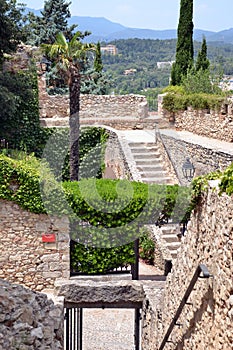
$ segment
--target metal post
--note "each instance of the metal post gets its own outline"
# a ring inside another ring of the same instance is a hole
[[[136,308],[135,311],[135,319],[134,336],[134,340],[135,350],[139,350],[140,348],[140,309]]]
[[[82,338],[83,332],[83,310],[81,307],[79,310],[78,324],[79,324],[77,335],[78,337],[78,350],[82,350],[83,346],[82,348],[83,342],[82,340],[83,336]]]
[[[70,329],[69,324],[69,310],[67,307],[65,314],[65,335],[66,339],[65,344],[66,345],[65,349],[68,350],[69,350],[69,327]]]
[[[135,261],[133,265],[132,278],[134,280],[138,280],[139,278],[139,239],[138,239],[134,241],[134,247]]]

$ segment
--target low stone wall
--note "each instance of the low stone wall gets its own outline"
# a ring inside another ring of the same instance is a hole
[[[113,128],[117,130],[128,130],[132,129],[133,130],[150,129],[154,130],[155,124],[153,118],[135,118],[129,117],[101,118],[98,117],[94,118],[90,118],[80,119],[80,126],[94,126],[99,127],[107,126]],[[64,117],[62,118],[40,118],[40,125],[43,127],[69,127],[69,117]]]
[[[69,223],[64,219],[53,218],[46,215],[39,215],[23,210],[13,202],[9,202],[4,200],[0,200],[0,216],[1,228],[0,232],[1,236],[0,243],[0,277],[9,281],[27,286],[33,290],[40,291],[46,289],[52,289],[56,280],[61,278],[65,278],[69,279],[70,273],[69,238]],[[42,243],[42,236],[44,233],[49,234],[55,234],[56,243]]]
[[[169,339],[174,343],[167,343],[166,348],[172,350],[177,349],[188,350],[192,349],[201,350],[205,349],[212,350],[228,350],[232,348],[233,340],[232,326],[233,318],[233,295],[232,282],[233,268],[232,253],[233,231],[232,219],[233,215],[233,196],[228,196],[223,194],[220,198],[216,189],[209,189],[208,193],[204,194],[201,203],[193,214],[185,236],[182,240],[181,248],[179,249],[177,259],[167,279],[163,301],[162,314],[157,314],[158,307],[151,305],[152,311],[149,313],[155,315],[153,328],[154,330],[152,341],[147,342],[147,346],[143,347],[144,350],[158,349],[164,335],[176,311],[198,265],[202,263],[206,265],[213,277],[209,279],[198,280],[195,290],[193,290],[189,299],[190,304],[185,306],[178,322],[181,326],[176,326],[173,331]]]
[[[193,164],[195,168],[195,177],[219,170],[222,171],[226,169],[233,161],[233,155],[201,146],[190,142],[188,142],[162,134],[163,143],[166,147],[166,150],[169,156],[172,161],[173,165],[180,183],[180,184],[185,185],[187,184],[182,172],[182,165],[188,157]]]
[[[158,99],[159,106],[158,111],[159,115],[165,120],[169,122],[173,119],[173,126],[178,130],[183,130],[191,132],[198,135],[221,140],[229,142],[233,142],[233,100],[229,99],[224,103],[219,111],[215,110],[195,110],[191,107],[188,107],[187,110],[173,113],[167,111],[163,109],[162,105],[163,101],[163,95],[160,95]]]
[[[132,117],[138,120],[148,117],[148,104],[145,96],[132,94],[128,95],[91,95],[81,94],[80,99],[80,119],[95,118],[100,118],[104,119],[108,118],[112,119],[115,117],[132,118]],[[45,78],[43,74],[42,76],[39,76],[39,98],[40,118],[44,119],[47,118],[64,118],[69,116],[69,99],[68,95],[49,95],[46,90]]]
[[[56,305],[52,300],[49,300],[45,294],[37,293],[18,285],[11,284],[8,282],[0,279],[0,308],[1,312],[0,317],[0,350],[14,350],[18,349],[29,350],[42,350],[46,349],[57,350],[63,349],[63,319],[64,317],[63,298],[57,299]]]
[[[128,165],[124,151],[121,146],[119,139],[119,138],[115,132],[111,131],[109,131],[110,135],[107,142],[105,152],[105,164],[106,168],[104,176],[104,178],[121,179],[132,179],[132,175],[128,166]]]

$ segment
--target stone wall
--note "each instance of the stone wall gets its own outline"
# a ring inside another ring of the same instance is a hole
[[[11,284],[8,282],[0,279],[0,350],[14,350],[18,349],[27,350],[58,350],[63,349],[63,298],[57,299],[56,304],[51,300],[49,300],[45,294],[31,291],[22,286]]]
[[[0,232],[1,236],[0,243],[0,277],[9,281],[27,286],[33,290],[40,291],[46,289],[52,289],[56,280],[62,278],[69,278],[70,273],[69,240],[69,223],[64,219],[53,218],[46,215],[40,215],[31,213],[22,209],[17,205],[12,202],[8,202],[4,200],[0,200],[0,217],[1,227]],[[55,234],[56,243],[42,243],[42,236],[44,233],[49,234]]]
[[[88,119],[92,120],[101,119],[103,120],[108,119],[113,119],[114,117],[127,119],[128,118],[134,119],[138,123],[145,118],[148,117],[148,104],[145,96],[132,94],[128,95],[91,95],[81,94],[80,99],[80,119],[84,121]],[[57,119],[69,117],[69,99],[68,95],[49,95],[46,90],[45,75],[39,75],[39,98],[40,118],[43,120],[49,118]]]
[[[150,300],[147,309],[149,314],[153,315],[154,326],[150,325],[154,330],[152,341],[146,343],[144,350],[157,349],[173,317],[197,267],[201,263],[206,265],[213,277],[209,279],[199,279],[196,286],[188,300],[190,304],[186,305],[177,323],[181,324],[180,328],[176,325],[169,339],[174,343],[167,343],[166,349],[187,350],[193,349],[198,350],[228,350],[232,348],[233,340],[232,326],[233,320],[233,290],[232,286],[233,266],[232,244],[233,240],[233,197],[223,194],[220,198],[217,189],[210,189],[203,196],[201,203],[193,214],[186,233],[182,240],[181,248],[179,249],[177,259],[167,279],[163,301],[163,310],[156,305],[151,305],[152,312],[149,307]],[[216,180],[210,185],[216,184]]]
[[[223,152],[209,148],[189,142],[168,136],[162,133],[162,139],[164,144],[166,148],[167,153],[172,161],[176,174],[179,180],[180,184],[185,185],[187,184],[187,180],[184,177],[182,171],[182,165],[188,157],[193,164],[195,168],[195,177],[219,170],[222,171],[226,169],[233,161],[233,156],[232,151],[228,153]]]
[[[177,130],[183,130],[191,132],[195,134],[211,138],[213,138],[229,142],[233,142],[233,98],[229,99],[224,103],[219,111],[215,110],[195,110],[191,107],[188,107],[187,110],[173,113],[167,111],[162,108],[163,96],[164,95],[160,95],[158,99],[159,106],[158,111],[159,115],[164,119],[171,122],[172,118],[174,120],[173,125]]]
[[[105,152],[105,167],[106,167],[105,171],[104,178],[121,179],[132,179],[132,175],[128,166],[124,151],[121,146],[120,141],[119,143],[119,138],[115,132],[111,131],[109,137],[107,141]]]

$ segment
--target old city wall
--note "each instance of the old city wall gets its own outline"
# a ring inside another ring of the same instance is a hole
[[[66,219],[53,218],[43,214],[35,214],[21,209],[17,204],[0,199],[0,212],[1,232],[0,249],[1,253],[0,258],[0,277],[11,282],[21,284],[35,291],[40,291],[46,289],[53,289],[55,282],[59,279],[68,279],[70,271],[69,240],[69,225]],[[42,237],[46,234],[50,234],[50,236],[44,236],[45,241],[55,236],[55,242],[42,243]]]
[[[158,113],[165,121],[170,122],[170,126],[174,127],[178,130],[183,130],[191,132],[198,135],[221,140],[229,142],[233,142],[233,99],[228,99],[222,106],[219,111],[215,110],[195,110],[191,107],[186,108],[188,110],[175,112],[174,114],[163,109],[163,95],[158,96]]]
[[[167,343],[166,349],[177,349],[188,350],[192,349],[201,350],[205,349],[212,350],[230,350],[233,343],[232,325],[233,319],[233,291],[232,286],[233,264],[232,248],[233,236],[233,197],[223,194],[218,196],[218,190],[209,188],[208,192],[204,194],[199,206],[193,214],[186,234],[182,239],[181,247],[171,273],[167,278],[162,308],[149,301],[144,307],[144,328],[148,330],[143,337],[144,350],[157,349],[173,317],[199,263],[205,264],[214,278],[199,280],[188,301],[190,304],[185,306],[178,322],[182,326],[174,328],[170,339],[174,344]]]

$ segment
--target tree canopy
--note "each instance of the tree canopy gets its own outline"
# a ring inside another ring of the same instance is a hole
[[[26,39],[26,32],[24,27],[24,23],[25,19],[23,15],[24,6],[17,6],[17,0],[0,0],[0,65],[3,61],[4,53],[9,54],[15,51],[18,44],[22,41]]]
[[[207,57],[207,45],[205,37],[203,39],[201,50],[198,51],[198,54],[195,67],[196,67],[196,71],[200,70],[201,68],[204,71],[208,69],[210,65],[210,63]]]
[[[43,43],[52,44],[56,39],[56,37],[59,32],[63,32],[66,37],[69,38],[72,36],[72,31],[78,26],[74,25],[69,28],[67,19],[71,17],[69,7],[72,2],[66,2],[66,0],[45,0],[44,8],[41,12],[41,16],[36,16],[32,13],[29,14],[29,27],[31,30],[31,34],[29,40],[30,44],[39,45]]]

